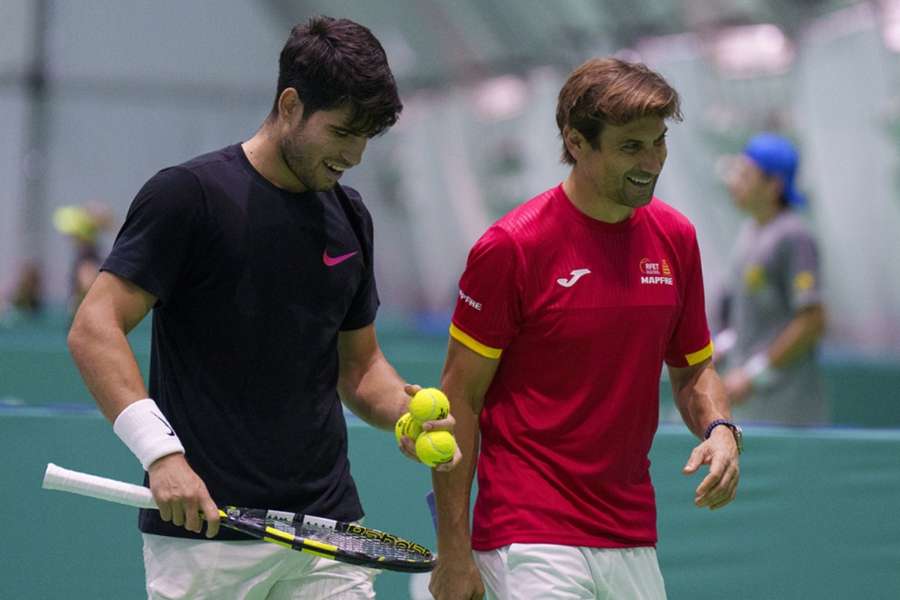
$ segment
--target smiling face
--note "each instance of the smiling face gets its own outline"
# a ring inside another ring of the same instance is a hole
[[[737,208],[752,215],[768,212],[779,205],[779,200],[782,190],[782,185],[779,179],[767,176],[752,160],[742,155],[736,158],[726,179],[728,189]]]
[[[667,151],[665,138],[667,129],[664,119],[656,116],[647,116],[629,122],[623,125],[606,125],[600,133],[598,143],[590,144],[576,132],[571,132],[578,143],[568,145],[576,160],[574,170],[581,180],[586,181],[596,201],[612,210],[631,209],[646,205],[651,201],[656,184],[666,159]]]
[[[278,145],[280,156],[287,168],[300,185],[299,191],[327,191],[333,188],[344,171],[360,163],[369,137],[350,129],[348,125],[352,116],[352,109],[348,104],[335,109],[317,111],[302,119],[302,105],[298,100],[280,118]]]

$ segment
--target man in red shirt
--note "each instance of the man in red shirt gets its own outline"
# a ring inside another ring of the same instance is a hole
[[[556,117],[564,144],[563,160],[573,168],[564,183],[535,197],[496,222],[472,247],[461,283],[441,385],[450,398],[463,460],[455,471],[433,474],[437,502],[439,563],[429,586],[437,600],[481,598],[568,598],[661,599],[666,594],[656,557],[656,511],[648,457],[658,422],[660,370],[665,361],[683,420],[701,440],[683,468],[688,475],[709,464],[709,472],[696,490],[695,505],[716,510],[734,499],[739,476],[740,429],[732,423],[724,389],[710,361],[713,350],[706,319],[700,257],[694,228],[684,216],[652,195],[666,157],[666,120],[681,118],[678,94],[662,77],[644,66],[611,59],[594,59],[575,69],[560,92]],[[476,456],[479,486],[471,534],[467,515]]]

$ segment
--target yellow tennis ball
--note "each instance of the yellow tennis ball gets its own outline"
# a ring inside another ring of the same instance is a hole
[[[77,206],[63,206],[56,209],[53,214],[53,223],[55,228],[61,233],[87,240],[93,239],[97,233],[95,224],[89,213],[84,208]]]
[[[431,467],[450,461],[454,456],[456,448],[456,442],[454,436],[447,431],[440,430],[421,433],[416,442],[416,453],[419,459],[425,464]]]
[[[399,445],[402,437],[405,436],[411,438],[414,442],[422,431],[421,425],[413,418],[411,414],[407,412],[399,418],[395,425],[395,436]]]
[[[415,394],[409,405],[409,412],[415,419],[421,423],[428,421],[444,419],[449,413],[450,408],[448,399],[442,391],[436,388],[424,388]]]

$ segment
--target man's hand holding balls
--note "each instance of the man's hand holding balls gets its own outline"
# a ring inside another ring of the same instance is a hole
[[[449,401],[444,393],[436,388],[418,388],[418,386],[407,386],[407,392],[413,396],[409,404],[408,412],[401,416],[395,426],[395,435],[402,451],[407,457],[421,462],[440,471],[448,471],[455,467],[461,455],[452,433],[455,420],[450,413]]]

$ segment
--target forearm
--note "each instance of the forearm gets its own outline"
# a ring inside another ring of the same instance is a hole
[[[477,460],[479,444],[478,417],[473,411],[469,402],[462,399],[442,382],[444,388],[451,400],[451,412],[456,421],[454,432],[462,457],[456,468],[448,472],[432,471],[432,478],[436,501],[438,537],[438,553],[445,555],[455,551],[469,552],[471,547],[469,520],[470,496]]]
[[[715,419],[731,419],[730,407],[725,389],[717,373],[710,362],[706,362],[703,366],[693,370],[681,369],[670,369],[674,397],[685,424],[698,438],[703,439],[706,427]]]
[[[367,364],[356,366],[350,374],[342,375],[339,387],[339,392],[344,403],[358,416],[369,424],[380,429],[393,430],[394,424],[406,410],[409,402],[409,397],[404,391],[405,382],[379,350]]]
[[[816,344],[823,334],[825,327],[824,309],[817,306],[803,311],[796,316],[782,331],[770,345],[766,352],[770,365],[775,368],[782,368],[786,367],[805,354]]]
[[[85,383],[105,417],[111,422],[131,403],[148,396],[139,367],[124,331],[113,322],[94,319],[89,315],[79,314],[74,323],[68,337],[68,347]]]

